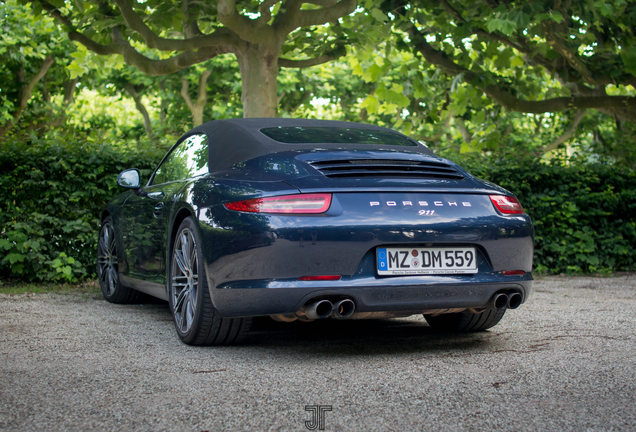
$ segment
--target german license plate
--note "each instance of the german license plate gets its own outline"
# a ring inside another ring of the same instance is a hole
[[[395,247],[397,248],[376,248],[378,275],[408,275],[431,274],[470,274],[478,272],[477,268],[475,248],[469,247],[434,248]]]

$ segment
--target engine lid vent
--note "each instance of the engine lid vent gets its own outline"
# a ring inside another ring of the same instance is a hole
[[[451,166],[442,162],[401,160],[383,159],[342,159],[338,160],[325,160],[309,162],[313,167],[329,178],[344,177],[393,177],[408,178],[431,179],[451,179],[460,180],[465,177]]]

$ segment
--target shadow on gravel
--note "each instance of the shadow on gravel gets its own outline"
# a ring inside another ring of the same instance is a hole
[[[127,304],[137,304],[135,305],[144,304],[149,304],[164,305],[168,308],[168,301],[163,300],[138,291],[136,299]]]
[[[280,354],[288,353],[301,357],[318,355],[336,358],[341,358],[350,356],[404,354],[412,353],[456,356],[505,348],[505,334],[488,332],[455,334],[434,332],[423,320],[407,319],[345,320],[336,321],[331,319],[319,320],[312,322],[299,322],[283,323],[277,322],[268,317],[259,317],[254,319],[251,331],[243,344],[233,347],[200,347],[200,349],[221,350],[249,350],[250,355],[266,352],[276,351]],[[135,303],[141,307],[135,313],[140,315],[140,319],[159,322],[173,321],[166,302],[149,297]]]
[[[308,323],[301,322],[283,323],[276,322],[266,317],[255,318],[250,334],[243,345],[255,349],[262,348],[268,350],[286,348],[293,348],[295,354],[317,355],[340,357],[376,354],[435,353],[454,351],[476,350],[481,352],[489,347],[497,335],[489,332],[457,334],[440,333],[434,331],[422,321],[402,319],[356,320],[349,321],[321,320]]]

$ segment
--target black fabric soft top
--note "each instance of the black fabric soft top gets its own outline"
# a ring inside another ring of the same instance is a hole
[[[228,168],[236,163],[243,162],[256,157],[279,152],[293,150],[334,149],[353,150],[357,149],[366,150],[380,150],[385,149],[405,151],[435,156],[428,148],[421,144],[414,147],[407,147],[391,145],[365,144],[336,144],[332,143],[316,144],[281,143],[272,139],[259,131],[264,128],[287,127],[324,127],[357,128],[390,132],[404,136],[390,129],[366,124],[338,121],[279,118],[241,118],[235,119],[214,120],[201,125],[184,134],[178,141],[179,143],[191,135],[202,133],[207,135],[209,143],[209,168],[211,172]]]

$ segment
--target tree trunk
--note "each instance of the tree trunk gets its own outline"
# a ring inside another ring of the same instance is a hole
[[[159,114],[160,124],[165,125],[167,118],[167,110],[169,103],[168,99],[166,95],[165,84],[166,78],[164,78],[160,81],[158,86],[160,90],[159,94],[160,96],[160,105]]]
[[[270,47],[248,43],[244,49],[236,53],[240,69],[242,84],[243,117],[248,118],[265,117],[272,118],[277,117],[278,98],[277,93],[278,59],[280,52],[280,48]]]
[[[558,148],[562,144],[567,141],[575,135],[577,128],[579,124],[586,114],[586,109],[577,112],[572,122],[565,132],[551,143],[546,145],[543,149],[543,154],[547,153]]]
[[[473,138],[472,135],[468,129],[463,118],[461,117],[455,117],[455,123],[457,128],[460,132],[463,140],[465,143],[469,145],[472,141]]]
[[[148,135],[152,140],[153,136],[152,126],[149,115],[147,110],[145,106],[141,100],[141,98],[134,86],[130,83],[126,83],[125,89],[133,99],[138,110],[142,114],[144,127]]]
[[[207,103],[207,81],[211,73],[211,72],[207,70],[202,73],[199,79],[197,98],[196,102],[193,102],[189,94],[189,82],[187,78],[183,76],[181,94],[191,112],[193,121],[193,127],[200,126],[203,122],[203,116],[205,107]]]
[[[0,137],[3,137],[5,133],[15,125],[16,125],[28,103],[32,95],[32,91],[37,83],[44,77],[55,60],[52,56],[47,56],[37,73],[26,83],[20,89],[17,103],[17,107],[12,114],[13,118],[0,127]],[[24,73],[24,68],[21,68],[21,71],[18,75],[20,82],[25,82]]]
[[[76,86],[79,81],[79,77],[76,77],[75,79],[68,81],[63,82],[64,94],[63,103],[61,112],[55,117],[54,111],[51,111],[51,115],[52,119],[45,125],[41,129],[43,133],[49,130],[57,128],[63,125],[67,118],[67,112],[69,107],[73,104],[74,100],[74,95],[76,88]]]
[[[74,79],[69,81],[65,81],[63,85],[64,87],[64,100],[63,98],[64,107],[67,108],[74,102],[74,96],[77,85],[79,81],[79,76]]]

